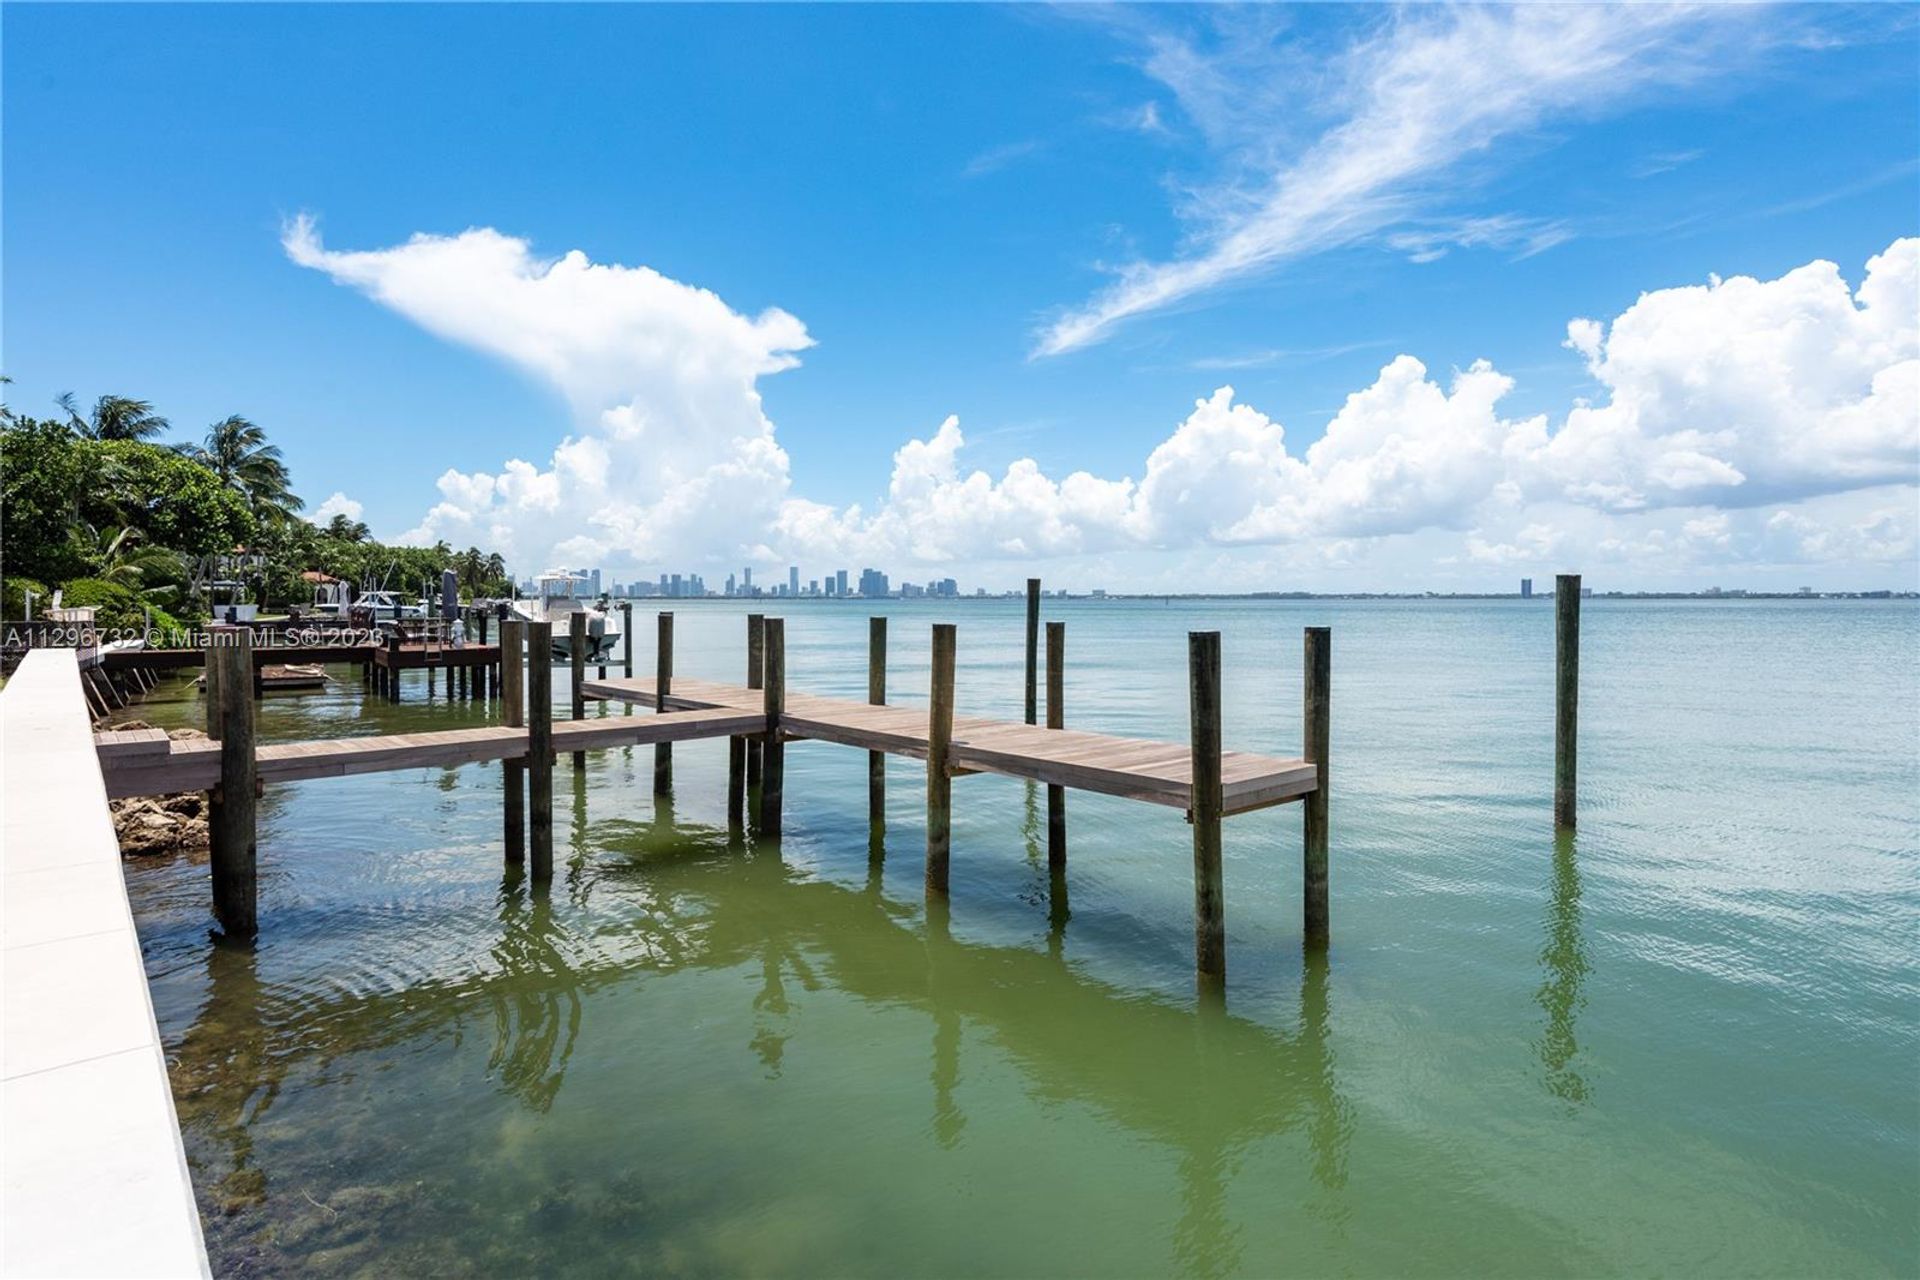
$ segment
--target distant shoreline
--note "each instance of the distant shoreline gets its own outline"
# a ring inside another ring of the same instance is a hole
[[[1529,603],[1554,599],[1551,591],[1524,597],[1517,593],[1361,592],[1181,592],[1108,592],[1099,595],[1083,592],[1046,593],[1042,599],[1099,602],[1157,600],[1171,601],[1254,600],[1310,601],[1510,601]],[[1920,600],[1920,591],[1796,592],[1767,592],[1732,590],[1719,592],[1593,591],[1582,597],[1588,600],[1692,601],[1713,602],[1765,601]],[[612,597],[616,603],[688,603],[711,602],[771,604],[806,603],[957,603],[1025,600],[1023,592],[1005,591],[997,593],[942,596],[903,596],[868,597],[856,595],[734,596],[711,594],[692,596],[651,595]]]

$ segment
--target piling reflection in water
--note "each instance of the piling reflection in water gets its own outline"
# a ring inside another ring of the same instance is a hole
[[[556,924],[549,884],[528,882],[520,869],[511,868],[503,880],[500,899],[500,932],[490,952],[500,974],[512,974],[514,981],[490,984],[485,991],[493,1010],[495,1041],[487,1066],[489,1074],[533,1110],[547,1112],[560,1089],[581,1030],[583,1009],[578,982],[564,950],[563,930]]]
[[[1576,1020],[1585,1003],[1584,984],[1590,969],[1582,928],[1576,832],[1567,828],[1555,832],[1551,888],[1541,960],[1544,979],[1535,997],[1547,1020],[1537,1047],[1549,1093],[1571,1104],[1585,1104],[1589,1099],[1589,1085],[1576,1067],[1579,1054]]]

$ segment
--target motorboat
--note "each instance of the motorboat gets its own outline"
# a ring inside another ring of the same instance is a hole
[[[532,597],[511,601],[509,607],[515,616],[527,621],[551,623],[551,655],[558,661],[572,661],[571,618],[574,613],[585,612],[588,648],[585,657],[588,663],[604,663],[615,648],[621,637],[619,617],[604,594],[595,600],[585,594],[587,576],[563,569],[554,569],[537,576],[535,593]]]
[[[316,583],[312,602],[306,617],[321,623],[362,626],[390,626],[397,622],[422,621],[430,615],[424,601],[408,601],[401,594],[385,590],[366,590],[355,595],[346,581],[334,580]]]

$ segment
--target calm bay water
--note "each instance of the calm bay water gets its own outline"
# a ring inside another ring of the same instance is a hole
[[[497,765],[309,782],[271,789],[261,811],[261,942],[252,954],[210,946],[205,859],[131,863],[127,871],[216,1272],[607,1275],[1916,1274],[1920,1258],[1920,610],[1908,602],[1634,603],[1591,600],[1584,611],[1581,831],[1552,834],[1552,612],[1550,602],[1048,602],[1068,628],[1067,712],[1073,726],[1185,740],[1185,631],[1223,631],[1227,746],[1293,755],[1299,748],[1301,626],[1334,627],[1333,951],[1325,965],[1302,960],[1297,806],[1227,822],[1228,1010],[1199,1010],[1192,999],[1190,842],[1178,812],[1070,792],[1066,902],[1049,896],[1042,794],[986,775],[956,781],[951,912],[929,916],[921,897],[923,768],[892,762],[885,848],[869,848],[863,754],[820,743],[789,748],[785,841],[728,846],[722,742],[676,747],[674,802],[654,804],[651,747],[611,753],[556,771],[556,875],[549,892],[502,873]],[[890,606],[893,701],[925,702],[928,623],[958,621],[960,713],[1020,715],[1021,607],[999,602]],[[346,667],[326,694],[267,698],[259,714],[267,741],[457,726],[486,718],[483,703],[374,702]],[[863,697],[867,605],[796,602],[786,609],[791,685]],[[736,680],[744,667],[744,610],[705,601],[677,608],[678,671]],[[195,723],[198,698],[180,686],[132,712],[158,724]],[[652,670],[652,611],[636,610],[639,667]]]

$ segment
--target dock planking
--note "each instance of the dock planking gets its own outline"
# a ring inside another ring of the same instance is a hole
[[[991,773],[1189,810],[1193,769],[1188,745],[956,715],[949,760],[957,773]],[[929,713],[925,707],[886,706],[788,691],[779,724],[785,738],[817,740],[924,760],[928,750]],[[1300,799],[1317,787],[1317,768],[1312,762],[1228,751],[1222,754],[1223,813],[1233,815]],[[692,710],[748,709],[759,704],[760,691],[717,682],[675,677],[664,700],[657,699],[655,681],[637,677],[584,682],[584,697]]]
[[[410,734],[353,737],[261,745],[255,750],[262,784],[525,758],[529,733],[526,727],[496,725]],[[155,729],[96,733],[95,742],[110,798],[206,790],[220,781],[220,742],[212,740],[171,740]],[[631,718],[555,722],[551,731],[555,754],[716,737],[764,728],[764,714],[707,709]]]

